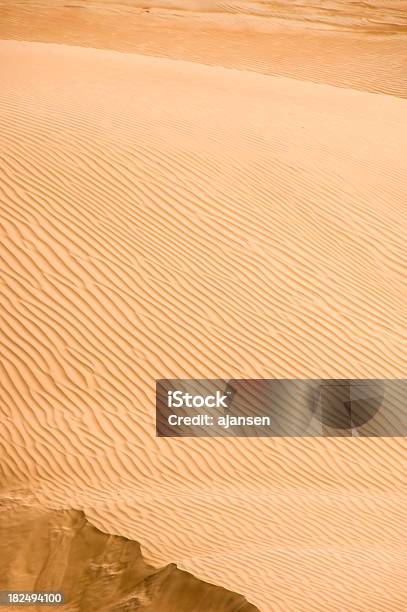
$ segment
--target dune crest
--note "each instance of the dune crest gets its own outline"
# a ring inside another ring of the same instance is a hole
[[[80,0],[70,3],[47,0],[28,0],[23,3],[8,2],[0,3],[0,38],[56,43],[122,51],[194,62],[287,77],[407,98],[407,0],[358,2],[343,0],[329,1],[329,6],[308,0],[300,2],[261,2],[243,1],[217,2],[213,0],[194,2],[175,2],[164,0],[151,2]]]

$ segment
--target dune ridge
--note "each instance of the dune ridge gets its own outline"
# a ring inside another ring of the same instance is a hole
[[[372,1],[368,3],[343,1],[330,2],[328,7],[307,0],[300,3],[284,2],[190,2],[186,3],[166,2],[125,2],[77,0],[72,3],[51,0],[29,0],[21,4],[8,1],[0,2],[0,38],[56,43],[110,49],[226,67],[281,76],[407,98],[407,57],[405,51],[407,40],[406,0],[398,0],[394,2]]]

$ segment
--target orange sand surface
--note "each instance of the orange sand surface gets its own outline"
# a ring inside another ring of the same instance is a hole
[[[0,3],[1,28],[0,41],[0,109],[1,303],[0,470],[3,495],[23,500],[28,489],[38,505],[83,510],[94,527],[138,541],[146,561],[156,566],[172,563],[202,579],[243,595],[263,612],[404,612],[407,583],[406,510],[406,441],[402,439],[155,439],[154,391],[156,378],[299,377],[406,377],[407,365],[406,235],[407,229],[407,89],[405,3],[381,1],[380,32],[363,31],[359,17],[308,23],[303,14],[289,26],[285,17],[246,16],[241,3],[196,2],[198,16],[179,14],[174,2],[159,3],[136,17],[162,20],[150,42],[106,42],[109,23],[131,28],[130,3],[97,3],[93,42],[90,21],[72,17],[90,8],[71,9],[66,29],[46,28],[50,2]],[[273,28],[288,34],[287,53],[276,44],[281,61],[263,60],[262,36],[273,42]],[[245,24],[259,45],[239,47]],[[296,61],[302,48],[294,42],[305,40],[304,66]],[[185,42],[171,49],[171,32]],[[252,2],[259,10],[280,3]],[[196,25],[203,19],[213,39]],[[221,13],[203,14],[209,3]],[[219,42],[225,32],[224,62]],[[337,56],[347,46],[344,65]],[[320,42],[332,35],[332,48]]]

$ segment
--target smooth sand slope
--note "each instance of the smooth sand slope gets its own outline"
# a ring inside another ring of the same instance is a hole
[[[154,380],[167,377],[398,377],[407,373],[406,298],[407,101],[397,97],[182,61],[51,44],[4,41],[0,43],[1,88],[0,119],[2,244],[0,449],[3,490],[13,497],[30,487],[38,500],[54,507],[82,509],[95,527],[139,541],[146,561],[158,567],[173,562],[199,578],[242,594],[262,611],[405,611],[407,564],[405,521],[407,494],[404,439],[179,439],[154,438]]]

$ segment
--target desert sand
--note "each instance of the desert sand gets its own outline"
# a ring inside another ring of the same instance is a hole
[[[256,612],[257,608],[247,603],[242,596],[236,595],[216,586],[202,582],[171,564],[158,570],[145,563],[138,543],[119,536],[104,534],[89,523],[83,513],[76,510],[48,510],[38,507],[26,498],[21,504],[21,499],[3,499],[0,504],[0,533],[2,545],[0,568],[3,584],[6,578],[8,587],[27,592],[50,592],[57,596],[62,583],[64,587],[62,608],[67,612],[79,610],[113,612],[135,610],[142,612],[164,611],[169,612],[188,612],[195,610],[234,612]],[[39,605],[35,609],[49,609],[49,607]]]
[[[2,497],[68,514],[80,510],[99,531],[138,541],[148,568],[172,564],[204,581],[240,594],[263,612],[404,612],[407,582],[406,515],[406,441],[402,438],[364,439],[167,439],[155,437],[155,380],[159,378],[388,378],[406,376],[407,140],[406,1],[370,3],[330,2],[332,15],[301,2],[295,17],[283,3],[195,2],[196,12],[183,10],[175,3],[115,3],[1,2],[0,7],[0,194],[2,231],[0,461]]]

